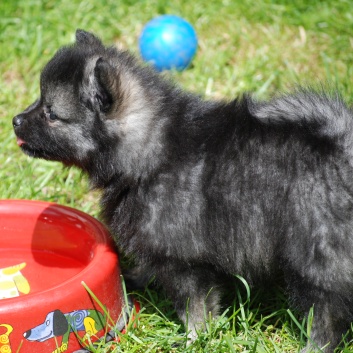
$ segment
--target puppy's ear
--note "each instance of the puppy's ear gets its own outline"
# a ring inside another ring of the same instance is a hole
[[[99,58],[94,69],[94,73],[96,85],[94,100],[95,100],[94,105],[99,108],[100,111],[104,113],[108,113],[111,109],[113,105],[119,98],[119,91],[120,81],[116,71],[109,63],[102,58]]]
[[[103,45],[99,38],[98,38],[91,33],[85,31],[80,29],[77,29],[76,32],[76,44],[78,45],[94,47],[99,47],[103,48]]]

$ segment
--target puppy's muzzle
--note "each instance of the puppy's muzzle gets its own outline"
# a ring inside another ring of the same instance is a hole
[[[24,116],[22,115],[18,115],[14,117],[13,120],[13,124],[14,128],[16,128],[20,126],[21,126],[24,121]]]

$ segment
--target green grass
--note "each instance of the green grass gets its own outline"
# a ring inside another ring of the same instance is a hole
[[[10,119],[34,100],[39,93],[39,73],[45,63],[61,45],[73,42],[76,27],[94,31],[108,44],[115,44],[137,53],[138,36],[144,24],[154,16],[166,13],[181,15],[193,24],[199,36],[199,49],[191,68],[181,73],[168,73],[185,88],[196,92],[208,98],[231,98],[245,91],[252,91],[259,97],[267,97],[279,91],[287,90],[297,83],[316,85],[319,81],[338,88],[348,101],[353,102],[353,12],[350,0],[285,0],[281,1],[265,0],[164,1],[160,0],[61,0],[1,0],[0,8],[0,198],[12,198],[38,199],[56,202],[78,208],[94,216],[99,216],[98,192],[88,192],[88,180],[77,170],[63,168],[60,164],[31,159],[23,155],[17,148]],[[311,326],[295,312],[288,311],[288,304],[281,289],[243,291],[245,285],[238,281],[240,289],[226,294],[224,302],[224,311],[218,320],[208,322],[206,329],[194,344],[185,348],[185,331],[162,290],[150,289],[134,294],[142,305],[142,310],[134,324],[130,324],[128,333],[120,337],[120,343],[111,343],[96,349],[97,353],[108,352],[111,347],[116,352],[298,352]],[[353,345],[346,344],[344,352],[353,351]]]

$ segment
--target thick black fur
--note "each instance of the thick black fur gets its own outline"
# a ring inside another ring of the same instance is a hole
[[[320,347],[330,342],[326,352],[332,352],[353,320],[353,114],[337,94],[318,93],[302,90],[264,102],[258,102],[247,96],[228,102],[205,101],[176,87],[149,68],[141,65],[127,52],[105,47],[92,34],[78,30],[75,45],[60,49],[41,73],[41,98],[13,120],[18,143],[26,154],[77,166],[87,173],[93,186],[102,189],[102,215],[123,253],[134,258],[144,272],[143,279],[153,275],[169,294],[181,319],[189,323],[190,339],[195,338],[197,326],[204,320],[204,307],[217,316],[219,293],[223,278],[235,274],[242,275],[251,285],[283,272],[291,300],[306,313],[314,305],[314,321],[311,339]],[[313,349],[309,343],[304,352]]]

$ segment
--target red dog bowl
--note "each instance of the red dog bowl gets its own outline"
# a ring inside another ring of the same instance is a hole
[[[121,284],[117,256],[112,247],[107,230],[95,219],[77,210],[45,202],[13,200],[2,200],[0,204],[0,352],[48,353],[73,352],[89,341],[94,341],[106,335],[116,323],[126,319],[122,317],[125,305]]]

